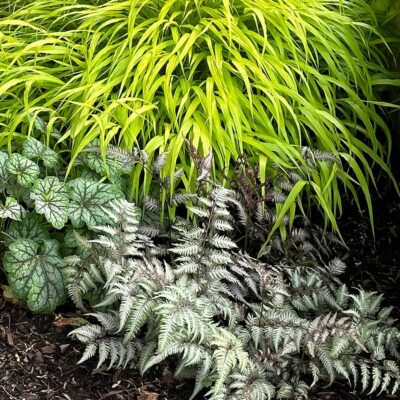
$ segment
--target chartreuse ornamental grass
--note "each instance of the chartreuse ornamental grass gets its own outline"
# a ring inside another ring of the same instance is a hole
[[[228,173],[231,161],[244,152],[259,166],[262,177],[293,170],[302,176],[284,206],[293,220],[295,203],[299,193],[305,193],[309,201],[317,203],[333,225],[342,208],[341,197],[346,190],[358,201],[360,189],[372,215],[370,185],[375,183],[372,166],[377,165],[390,175],[386,162],[391,145],[391,137],[374,94],[374,87],[389,82],[382,49],[382,39],[376,31],[377,19],[368,1],[292,0],[170,0],[86,1],[64,0],[36,0],[0,19],[0,108],[1,140],[3,144],[33,132],[71,144],[72,163],[94,138],[99,138],[103,153],[110,142],[129,149],[137,145],[144,147],[151,159],[161,152],[168,152],[166,174],[172,175],[178,167],[184,169],[183,181],[188,190],[195,188],[195,172],[185,144],[186,137],[203,153],[213,152],[213,174],[221,179],[221,171]],[[301,152],[304,147],[329,152],[340,161],[336,163],[318,162],[318,169],[311,168]],[[132,195],[147,194],[150,182],[149,175],[138,167],[132,177]]]

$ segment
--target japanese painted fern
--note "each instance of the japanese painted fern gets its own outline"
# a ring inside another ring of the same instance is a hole
[[[237,196],[231,191],[216,186],[207,196],[191,198],[187,209],[196,216],[196,224],[190,224],[185,220],[176,220],[171,249],[162,249],[140,232],[138,211],[133,204],[121,199],[104,211],[110,218],[110,226],[97,226],[98,239],[83,242],[82,257],[68,259],[69,290],[78,307],[85,308],[89,299],[93,305],[91,315],[97,322],[75,329],[71,334],[87,345],[81,363],[98,353],[98,367],[107,362],[108,368],[135,365],[143,373],[153,366],[173,356],[176,361],[177,377],[193,377],[195,381],[193,398],[208,385],[207,397],[220,400],[301,399],[306,398],[310,388],[320,380],[330,383],[337,379],[347,380],[353,387],[369,393],[397,392],[400,382],[400,371],[398,366],[400,333],[395,327],[388,308],[381,308],[381,296],[361,291],[351,294],[338,278],[346,266],[336,259],[326,265],[316,262],[264,264],[240,251],[230,235],[233,229],[233,218],[230,211],[237,205]]]

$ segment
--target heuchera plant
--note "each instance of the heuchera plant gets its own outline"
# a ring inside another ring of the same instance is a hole
[[[10,285],[16,297],[26,302],[31,311],[38,313],[48,313],[66,300],[66,290],[63,277],[64,262],[63,257],[67,247],[64,242],[64,234],[58,234],[81,228],[88,229],[105,222],[105,215],[101,208],[111,201],[123,197],[120,183],[103,183],[106,179],[106,164],[99,158],[95,161],[91,152],[81,158],[74,177],[67,179],[57,153],[34,138],[29,138],[12,154],[0,150],[0,186],[2,201],[0,205],[0,217],[2,221],[3,241],[8,248],[3,259],[3,265]],[[130,172],[128,167],[110,161],[113,167],[114,178]]]

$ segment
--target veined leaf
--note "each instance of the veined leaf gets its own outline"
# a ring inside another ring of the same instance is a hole
[[[57,241],[53,240],[45,240],[40,244],[30,239],[19,239],[10,245],[10,249],[5,254],[3,261],[4,267],[8,274],[9,282],[15,294],[22,300],[27,301],[28,306],[33,312],[40,313],[45,313],[53,311],[57,305],[61,304],[65,301],[66,293],[61,269],[65,264],[59,253],[59,245]]]
[[[92,227],[100,225],[107,219],[107,217],[102,209],[102,207],[112,200],[123,197],[123,195],[115,186],[96,182],[82,178],[78,178],[68,183],[69,193],[70,199],[69,216],[72,222],[75,227],[82,227],[85,223],[88,227]]]
[[[81,158],[82,160],[87,167],[94,171],[101,176],[106,176],[107,174],[112,182],[117,181],[121,175],[129,174],[132,170],[132,161],[128,160],[128,162],[112,154],[107,154],[105,160],[101,158],[99,154],[95,152],[83,152]]]
[[[59,164],[58,157],[57,153],[51,149],[46,146],[35,138],[30,137],[24,142],[23,146],[22,155],[31,160],[42,160],[45,166],[52,169],[57,168]]]
[[[31,239],[36,241],[41,242],[49,238],[49,233],[47,229],[43,226],[38,215],[34,213],[26,213],[24,217],[21,221],[12,221],[9,227],[6,231],[6,234],[4,240],[6,246],[10,246],[10,244],[17,240],[22,238],[27,239]]]
[[[47,148],[44,152],[42,156],[42,160],[44,165],[48,168],[53,169],[57,168],[59,165],[59,160],[58,155],[54,150]]]
[[[45,147],[41,142],[34,138],[30,137],[24,142],[23,146],[22,153],[23,156],[32,160],[36,160],[41,159],[41,156],[45,148]]]
[[[7,197],[4,205],[0,203],[0,218],[4,219],[9,218],[15,220],[20,221],[25,212],[24,208],[20,205],[16,199],[12,197]]]
[[[9,156],[7,153],[0,151],[0,178],[1,182],[0,183],[0,187],[3,188],[5,187],[5,182],[9,179],[10,175],[10,174],[7,168],[7,164],[9,160]]]
[[[34,183],[40,174],[40,170],[37,164],[25,157],[17,153],[11,155],[7,164],[7,168],[8,172],[16,177],[18,183],[22,186],[28,186]]]
[[[43,180],[37,180],[31,194],[31,198],[35,203],[35,209],[37,213],[45,215],[46,220],[52,224],[57,229],[63,228],[68,219],[68,213],[69,201],[65,183],[61,182],[55,177],[47,177]]]

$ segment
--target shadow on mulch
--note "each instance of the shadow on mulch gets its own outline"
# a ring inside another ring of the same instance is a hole
[[[103,369],[94,371],[96,363],[88,361],[82,366],[76,365],[83,351],[82,345],[67,338],[68,329],[53,326],[52,316],[33,316],[24,310],[3,302],[0,305],[0,400],[40,400],[44,399],[65,400],[115,400],[126,399],[149,400],[188,400],[191,392],[191,384],[186,382],[176,382],[171,375],[159,369],[155,369],[153,373],[143,378],[134,371],[107,371]]]
[[[399,289],[400,277],[400,198],[391,191],[375,201],[374,208],[375,212],[375,241],[369,222],[367,212],[363,215],[355,214],[346,218],[342,223],[344,238],[349,248],[347,255],[344,260],[348,266],[346,280],[356,287],[361,286],[367,290],[375,291],[384,295],[384,303],[394,307],[393,313],[400,321],[400,293]]]
[[[35,316],[0,299],[0,400],[39,400],[43,399],[66,400],[118,400],[122,399],[153,400],[189,400],[192,386],[190,382],[176,382],[163,365],[143,378],[134,371],[111,371],[102,370],[94,371],[95,362],[86,362],[82,367],[76,364],[82,352],[82,345],[67,338],[67,333],[70,329],[53,326],[53,316]],[[384,293],[386,303],[395,307],[396,316],[400,319],[400,299],[398,285],[400,274],[399,262],[400,258],[400,200],[390,192],[382,199],[376,201],[376,228],[374,241],[368,222],[367,215],[350,214],[342,220],[342,233],[350,249],[344,257],[349,269],[345,280],[355,287],[362,286],[366,289]],[[312,400],[381,400],[398,399],[398,397],[364,397],[351,394],[346,387],[337,386],[327,389],[321,389],[312,395]]]

